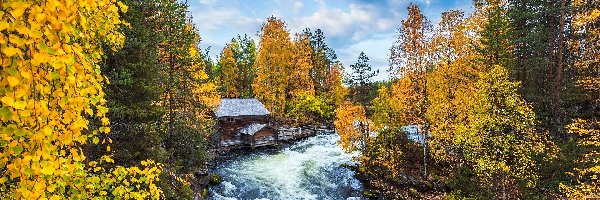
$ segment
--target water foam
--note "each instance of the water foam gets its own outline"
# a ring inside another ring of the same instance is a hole
[[[216,171],[223,176],[224,182],[219,186],[211,188],[210,193],[211,199],[339,199],[345,199],[359,196],[362,186],[354,176],[354,172],[346,168],[340,167],[341,164],[353,165],[352,154],[345,153],[337,144],[339,138],[337,134],[323,132],[278,151],[269,153],[251,153],[220,164]]]

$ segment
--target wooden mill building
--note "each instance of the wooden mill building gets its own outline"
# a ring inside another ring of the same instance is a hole
[[[231,99],[223,98],[215,113],[218,120],[218,128],[219,132],[218,139],[218,143],[221,148],[230,148],[255,147],[269,145],[276,143],[277,137],[269,121],[270,113],[261,102],[256,99]]]

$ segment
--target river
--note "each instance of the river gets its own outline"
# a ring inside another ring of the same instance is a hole
[[[315,136],[307,138],[276,150],[265,150],[243,154],[219,163],[215,171],[224,177],[221,185],[210,188],[209,199],[300,199],[357,199],[361,198],[362,185],[356,177],[354,172],[339,165],[345,164],[354,165],[351,154],[346,153],[336,144],[340,137],[332,132],[320,132]]]

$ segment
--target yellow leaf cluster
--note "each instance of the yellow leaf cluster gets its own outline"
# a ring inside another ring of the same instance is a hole
[[[560,187],[562,191],[566,194],[568,198],[577,199],[597,198],[600,193],[600,152],[598,151],[600,148],[600,121],[596,120],[589,120],[577,119],[566,127],[571,134],[576,134],[580,137],[579,141],[579,145],[585,147],[587,150],[578,161],[580,167],[575,168],[574,172],[570,173],[577,181],[577,185],[571,185],[561,184]]]
[[[339,143],[345,151],[352,152],[364,147],[365,143],[369,136],[369,134],[373,127],[372,123],[366,117],[365,111],[363,106],[359,105],[355,105],[349,102],[345,102],[335,110],[335,119],[334,123],[336,132],[340,135],[340,139]]]
[[[313,68],[311,61],[312,55],[312,50],[310,46],[310,41],[307,34],[298,34],[293,47],[294,57],[295,63],[291,66],[293,66],[290,71],[290,79],[289,83],[290,87],[290,91],[289,92],[292,97],[292,101],[301,94],[308,95],[314,95],[315,93],[313,80],[311,78],[310,73]]]
[[[290,69],[292,65],[290,58],[293,57],[292,44],[289,32],[286,30],[284,21],[271,16],[265,24],[263,24],[258,54],[254,64],[255,64],[258,71],[252,85],[253,90],[257,98],[276,116],[283,116],[285,107],[288,83],[290,74]]]
[[[113,181],[105,176],[86,172],[85,156],[80,148],[87,143],[88,139],[101,132],[109,133],[108,120],[104,117],[108,110],[105,105],[102,85],[106,79],[100,74],[100,65],[105,45],[115,50],[121,46],[124,36],[118,31],[123,22],[119,18],[119,8],[125,12],[126,6],[113,0],[84,0],[80,1],[62,0],[11,0],[0,3],[0,97],[1,102],[0,113],[0,170],[0,199],[80,198],[84,199],[99,195],[106,197],[109,185],[99,185],[100,176],[104,176],[103,181]],[[89,129],[90,119],[102,119],[102,127],[98,130]],[[152,195],[161,195],[158,189],[145,194]],[[121,183],[114,181],[112,187]]]
[[[240,96],[238,81],[239,77],[239,69],[236,62],[232,48],[234,48],[231,46],[236,44],[234,43],[232,44],[228,44],[223,50],[219,62],[221,66],[220,83],[221,90],[224,97],[229,98],[236,98]]]

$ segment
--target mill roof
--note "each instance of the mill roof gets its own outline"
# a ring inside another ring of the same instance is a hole
[[[224,117],[247,116],[255,116],[266,115],[270,114],[270,113],[261,102],[254,98],[244,99],[236,99],[225,98],[220,100],[222,101],[214,114],[218,117]]]
[[[262,129],[268,125],[266,124],[253,123],[253,124],[248,125],[239,130],[240,133],[248,135],[254,135],[254,134]]]

